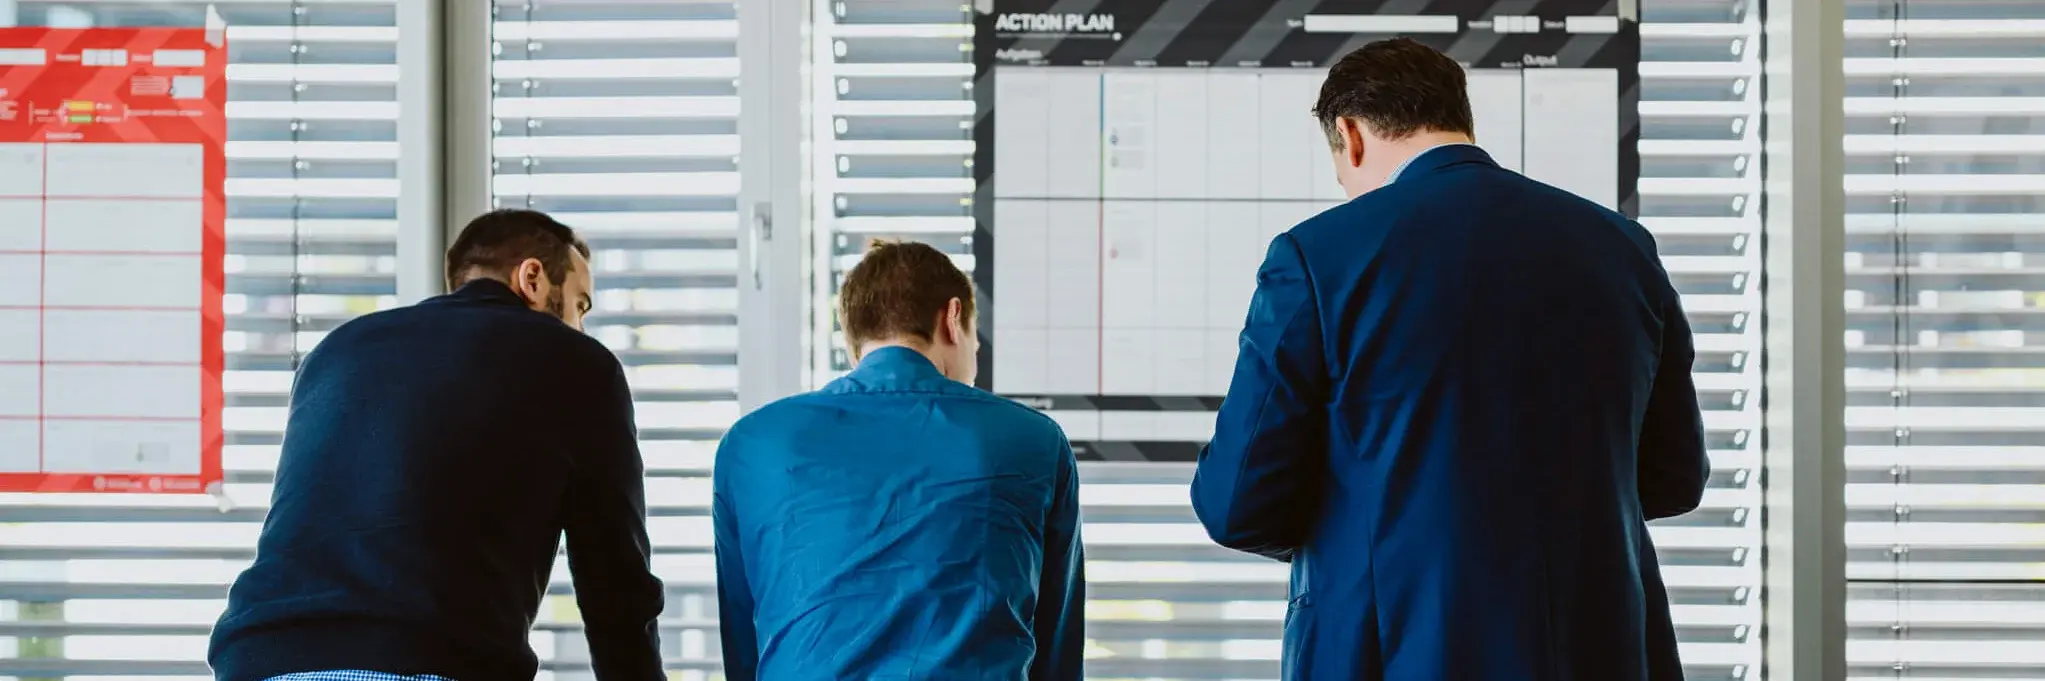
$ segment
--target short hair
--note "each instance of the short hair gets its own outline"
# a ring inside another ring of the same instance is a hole
[[[1340,150],[1344,144],[1337,121],[1345,117],[1363,122],[1377,135],[1389,140],[1400,140],[1422,131],[1435,131],[1474,134],[1474,121],[1468,95],[1465,70],[1460,64],[1438,51],[1406,37],[1371,42],[1345,55],[1330,68],[1313,111],[1333,148]]]
[[[962,301],[964,323],[972,325],[975,308],[973,283],[946,255],[926,243],[878,240],[871,242],[862,260],[847,274],[839,292],[841,324],[849,346],[854,349],[867,342],[897,338],[933,340],[938,315],[953,298]]]
[[[470,221],[447,251],[445,259],[445,278],[450,290],[477,278],[494,278],[507,279],[518,264],[528,259],[538,259],[545,268],[551,283],[561,285],[572,266],[571,248],[586,259],[590,258],[590,249],[571,228],[542,212],[519,209],[502,209],[486,213]]]

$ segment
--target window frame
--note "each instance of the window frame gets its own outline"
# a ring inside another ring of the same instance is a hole
[[[1845,445],[1844,192],[1844,3],[1771,0],[1763,3],[1764,105],[1763,326],[1763,678],[1843,681],[1846,677]]]
[[[807,93],[804,34],[808,19],[809,3],[740,2],[738,50],[743,67],[739,85],[740,111],[765,113],[740,117],[740,165],[743,169],[739,200],[741,217],[739,309],[748,311],[739,319],[739,403],[746,411],[801,390],[802,330],[806,321],[803,235],[807,233],[805,137],[775,132],[804,129],[801,116]],[[492,3],[433,0],[401,3],[400,60],[407,78],[401,81],[401,107],[425,114],[404,116],[399,136],[408,156],[417,152],[412,175],[400,175],[409,194],[401,225],[400,304],[408,304],[442,291],[440,256],[468,219],[491,209],[492,69]]]

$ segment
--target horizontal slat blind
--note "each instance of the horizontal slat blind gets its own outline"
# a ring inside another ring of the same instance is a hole
[[[2045,3],[2038,0],[1860,0],[1849,3],[1846,27],[1847,356],[1848,662],[1853,679],[2045,679],[2045,484],[2045,198]]]
[[[494,0],[494,192],[498,206],[546,210],[578,230],[591,245],[597,296],[586,329],[619,354],[633,387],[644,456],[655,571],[670,587],[661,632],[665,656],[675,679],[704,680],[718,668],[710,543],[708,469],[716,441],[737,416],[737,356],[738,28],[734,1],[650,2],[632,0]],[[557,678],[592,678],[564,563],[557,565],[556,595],[543,610],[534,645]]]
[[[1760,607],[1758,279],[1759,15],[1750,3],[1733,0],[1646,0],[1644,11],[1642,219],[1658,239],[1699,333],[1698,379],[1715,469],[1703,510],[1655,527],[1691,679],[1736,679],[1757,677]],[[815,148],[819,156],[814,190],[819,218],[814,368],[823,381],[848,368],[829,311],[836,283],[874,237],[919,239],[952,253],[961,266],[972,267],[971,4],[933,0],[828,0],[818,2]],[[1090,678],[1276,679],[1286,571],[1284,567],[1211,546],[1187,507],[1185,464],[1082,464],[1091,589],[1088,674]],[[1201,442],[1211,433],[1212,414],[1189,414],[1179,439]]]
[[[47,678],[68,676],[211,677],[203,662],[208,630],[224,604],[225,586],[249,562],[269,495],[293,368],[325,333],[356,315],[393,305],[398,182],[395,0],[239,0],[212,3],[229,25],[228,177],[225,410],[227,493],[237,507],[222,513],[209,498],[146,496],[5,496],[0,506],[0,677]],[[204,26],[206,1],[21,0],[11,3],[13,24],[57,26]]]
[[[1693,369],[1713,470],[1702,507],[1688,515],[1656,523],[1652,529],[1669,591],[1686,673],[1689,679],[1751,679],[1760,677],[1761,568],[1760,477],[1761,308],[1760,282],[1760,7],[1737,0],[1645,0],[1642,4],[1643,57],[1640,106],[1643,128],[1640,220],[1655,236],[1662,259],[1681,296],[1696,337],[1698,353]]]

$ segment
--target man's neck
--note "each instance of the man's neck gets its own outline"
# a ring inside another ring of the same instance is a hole
[[[1404,166],[1419,155],[1439,146],[1453,144],[1474,144],[1471,136],[1459,133],[1441,132],[1420,132],[1392,144],[1394,152],[1391,156],[1397,159],[1393,167]]]

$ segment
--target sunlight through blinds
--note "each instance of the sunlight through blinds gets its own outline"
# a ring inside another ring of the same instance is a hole
[[[738,26],[735,2],[646,2],[630,0],[495,0],[493,32],[494,194],[497,207],[545,210],[577,230],[590,243],[597,296],[586,329],[618,354],[632,384],[648,477],[649,533],[655,549],[655,571],[669,587],[660,638],[674,679],[702,680],[717,669],[708,473],[716,441],[737,416],[737,356]],[[560,560],[533,644],[553,678],[593,679],[564,561]]]
[[[2028,680],[2045,678],[2045,0],[1854,0],[1847,3],[1845,62],[1847,405],[1848,664],[1853,679],[1929,679]]]
[[[209,497],[96,496],[0,497],[0,662],[0,677],[37,678],[91,676],[211,678],[204,661],[208,632],[223,607],[227,584],[248,564],[267,505],[294,367],[325,334],[351,317],[395,305],[398,120],[395,0],[216,0],[212,4],[229,25],[227,216],[224,453],[228,495],[236,506],[223,514]],[[208,3],[195,1],[21,0],[0,4],[0,23],[70,27],[203,26]]]
[[[1698,385],[1715,467],[1703,509],[1653,528],[1671,593],[1690,679],[1758,679],[1760,607],[1759,353],[1760,23],[1758,8],[1743,0],[1643,0],[1641,221],[1655,233],[1699,335]],[[972,4],[945,0],[816,0],[813,145],[816,151],[812,366],[819,383],[848,369],[830,311],[837,282],[874,237],[922,240],[950,253],[962,267],[973,267]],[[1190,467],[1167,463],[1085,463],[1082,468],[1090,585],[1088,676],[1097,679],[1276,679],[1287,573],[1285,567],[1212,547],[1186,505]],[[1189,421],[1180,438],[1196,446],[1212,427],[1211,412]]]

